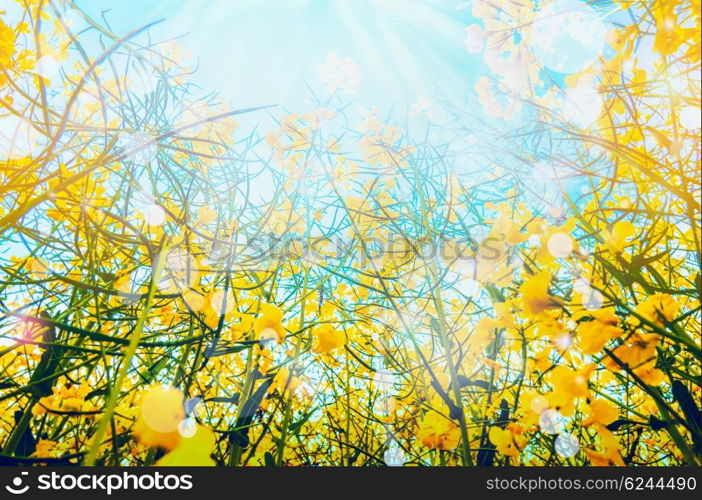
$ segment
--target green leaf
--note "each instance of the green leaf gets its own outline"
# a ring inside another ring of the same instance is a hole
[[[256,412],[260,406],[262,400],[273,381],[272,377],[264,381],[254,393],[249,398],[244,404],[238,419],[237,419],[235,427],[230,434],[230,438],[243,448],[249,445],[248,431]]]
[[[314,409],[309,412],[305,414],[302,418],[295,422],[290,426],[290,432],[293,433],[297,433],[300,429],[309,419],[312,416],[313,412],[317,409]]]

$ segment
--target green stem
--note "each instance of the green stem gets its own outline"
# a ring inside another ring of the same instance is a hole
[[[33,396],[23,411],[22,415],[17,423],[3,449],[3,453],[8,456],[14,455],[16,449],[30,422],[32,415],[32,409],[38,400]]]
[[[458,418],[461,435],[461,453],[463,465],[472,466],[473,462],[470,447],[464,410],[458,377],[453,361],[453,357],[451,353],[451,344],[445,327],[446,323],[445,312],[443,308],[442,297],[440,290],[440,284],[436,275],[435,263],[431,259],[430,269],[434,277],[436,287],[433,295],[439,321],[439,329],[449,371],[451,382],[451,386],[456,406],[460,411]]]
[[[234,421],[238,422],[245,402],[250,396],[253,388],[254,380],[253,374],[254,370],[254,349],[249,349],[248,351],[246,367],[246,378],[244,382],[243,390],[241,392],[235,415]],[[228,466],[237,466],[242,453],[242,449],[238,442],[239,441],[232,440],[229,448],[229,453]]]
[[[84,461],[84,466],[91,466],[95,465],[98,453],[108,426],[112,420],[117,403],[119,399],[121,388],[127,376],[131,363],[132,359],[136,353],[140,341],[142,336],[143,327],[147,318],[159,279],[163,263],[164,257],[167,251],[167,247],[164,247],[157,257],[144,307],[138,319],[132,334],[114,385],[111,391],[104,411],[92,440],[89,451]]]
[[[286,406],[283,423],[281,431],[281,437],[277,447],[276,462],[276,466],[282,465],[287,437],[287,434],[291,418],[292,408],[292,394],[288,394],[286,401]],[[306,271],[303,284],[302,299],[300,305],[299,331],[303,331],[304,325],[305,308],[307,293],[307,284],[309,272],[309,267]],[[301,338],[296,338],[295,352],[290,375],[291,378],[295,376],[294,374],[300,351],[300,347],[303,341]]]

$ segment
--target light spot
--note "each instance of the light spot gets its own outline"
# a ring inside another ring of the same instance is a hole
[[[573,286],[573,290],[577,293],[584,296],[589,294],[591,291],[590,284],[585,278],[579,277],[574,280]]]
[[[542,412],[539,419],[539,424],[541,432],[554,435],[563,432],[565,425],[565,420],[561,413],[554,409],[547,409]]]
[[[564,351],[571,345],[572,341],[572,337],[567,333],[563,333],[557,337],[554,341],[555,345],[560,351]]]
[[[124,154],[131,160],[138,164],[146,165],[155,159],[157,148],[155,143],[153,142],[154,138],[150,135],[144,132],[135,132],[120,135],[118,142],[121,147]],[[140,185],[144,185],[146,181],[140,181]]]
[[[540,414],[548,408],[548,401],[546,397],[541,395],[536,395],[531,401],[530,407],[532,411],[537,414]]]
[[[151,226],[159,226],[163,224],[165,220],[166,214],[163,208],[156,204],[149,204],[145,209],[143,213],[144,219],[147,224]]]
[[[557,258],[564,258],[570,255],[573,250],[573,243],[571,238],[568,234],[562,233],[555,233],[548,239],[547,246],[548,250],[551,255]]]
[[[180,435],[184,438],[188,438],[192,437],[196,434],[197,430],[197,426],[196,422],[194,418],[186,418],[181,421],[178,426],[178,431]]]
[[[60,63],[51,55],[46,55],[37,60],[36,67],[37,73],[44,78],[49,80],[53,80],[59,76],[59,72],[61,67]]]
[[[557,437],[555,444],[555,449],[558,454],[559,455],[565,458],[570,458],[574,456],[578,453],[580,445],[579,446],[579,441],[576,437],[571,434],[562,434]]]
[[[548,213],[550,216],[557,219],[565,217],[565,211],[563,207],[557,206],[553,206],[549,208]]]
[[[570,122],[581,128],[586,129],[594,125],[599,117],[602,105],[602,101],[598,91],[588,86],[579,86],[568,90],[565,96],[563,104],[562,112],[565,118]]]
[[[393,413],[395,409],[396,405],[395,399],[387,395],[383,395],[376,398],[373,407],[373,411],[374,415],[379,416],[387,416]]]
[[[699,130],[702,126],[702,118],[701,114],[702,112],[699,107],[689,106],[682,109],[679,114],[679,121],[682,126],[689,130]]]
[[[166,433],[172,432],[179,428],[184,415],[183,404],[183,394],[179,389],[166,385],[161,385],[150,390],[146,393],[142,401],[141,408],[141,413],[146,424],[149,428],[157,432]]]
[[[592,289],[587,293],[583,295],[583,305],[586,309],[591,310],[597,310],[601,308],[604,301],[604,297],[599,291]]]
[[[468,297],[472,297],[474,298],[480,295],[481,289],[479,282],[470,278],[466,278],[460,280],[456,283],[455,288],[458,292]]]
[[[389,446],[384,453],[383,457],[384,461],[387,466],[395,467],[399,467],[404,465],[406,460],[406,454],[398,444],[394,443]]]
[[[213,310],[220,316],[225,314],[234,310],[236,304],[234,296],[230,289],[226,294],[224,290],[218,290],[210,296],[210,304]]]
[[[159,284],[161,288],[173,291],[178,291],[187,289],[190,285],[195,285],[199,278],[201,265],[197,258],[186,251],[178,248],[174,248],[169,250],[165,258],[163,278]]]
[[[373,382],[377,390],[384,393],[390,393],[394,388],[395,381],[395,376],[387,370],[380,370],[375,373],[373,380]]]
[[[183,300],[190,310],[197,312],[202,312],[206,304],[204,296],[199,293],[191,289],[187,289],[182,292],[182,298]]]

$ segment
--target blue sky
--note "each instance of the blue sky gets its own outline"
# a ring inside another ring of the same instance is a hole
[[[472,89],[479,60],[464,48],[465,27],[472,22],[470,9],[460,8],[461,2],[429,0],[268,0],[206,1],[82,0],[76,4],[97,19],[103,10],[114,31],[121,34],[154,20],[165,18],[164,22],[153,29],[153,40],[163,40],[178,36],[183,47],[194,54],[199,64],[194,80],[206,91],[215,91],[238,107],[275,103],[291,110],[299,109],[314,92],[323,97],[324,89],[317,70],[330,52],[350,58],[361,68],[361,81],[355,99],[360,106],[374,106],[403,115],[418,96],[463,100]]]

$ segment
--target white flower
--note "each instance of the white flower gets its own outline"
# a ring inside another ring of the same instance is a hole
[[[464,41],[465,46],[469,53],[479,53],[483,49],[485,41],[485,37],[484,33],[482,29],[479,25],[475,24],[470,24],[466,29],[466,37]]]
[[[354,94],[357,90],[360,83],[360,68],[350,57],[340,58],[334,51],[327,54],[326,62],[318,67],[318,73],[320,78],[330,94],[340,91],[349,94]]]

